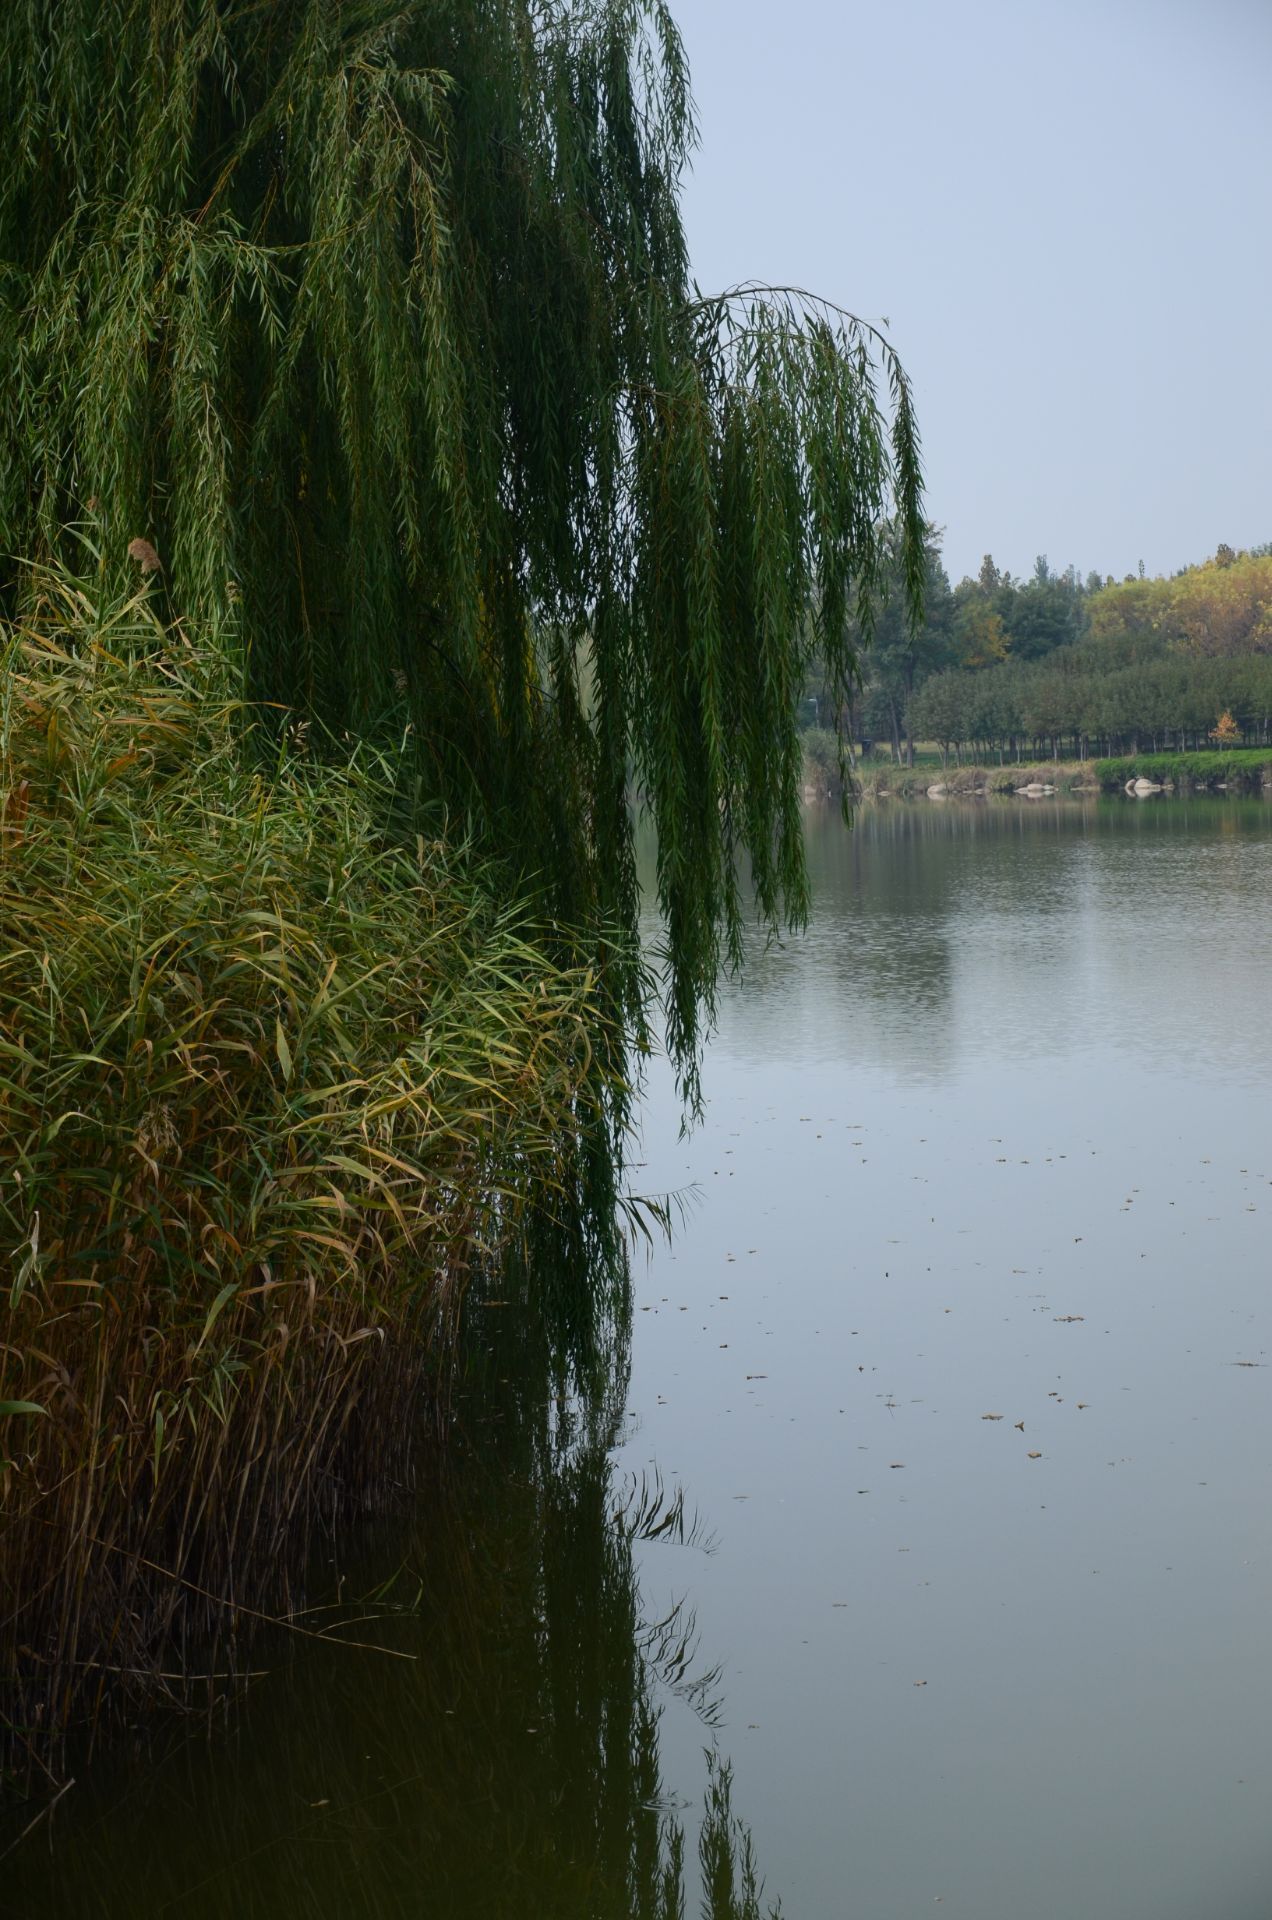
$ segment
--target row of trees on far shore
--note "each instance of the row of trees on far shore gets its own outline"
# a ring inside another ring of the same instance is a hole
[[[932,676],[917,690],[908,707],[908,725],[914,738],[933,741],[957,760],[969,749],[977,758],[1074,758],[1169,750],[1190,751],[1210,745],[1268,746],[1272,706],[1272,655],[1221,660],[1164,658],[1109,668],[1094,640],[1037,665],[1006,665],[992,672],[949,671]]]
[[[1059,574],[1041,555],[1029,580],[1014,579],[986,556],[977,575],[951,587],[941,559],[939,533],[928,530],[924,619],[912,626],[900,591],[890,592],[877,611],[861,684],[850,701],[836,707],[816,657],[806,682],[805,721],[827,728],[839,723],[857,745],[890,742],[894,759],[912,759],[914,740],[934,741],[946,757],[1014,758],[1198,749],[1214,744],[1267,746],[1272,714],[1272,545],[1241,552],[1221,544],[1214,556],[1169,578],[1081,576],[1073,566]]]

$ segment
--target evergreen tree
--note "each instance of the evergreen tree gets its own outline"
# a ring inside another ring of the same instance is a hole
[[[545,919],[626,936],[604,951],[614,995],[638,1029],[646,1002],[633,939],[637,904],[628,778],[633,768],[658,826],[658,884],[671,955],[670,1043],[689,1070],[721,960],[740,954],[742,850],[767,918],[804,912],[795,709],[807,648],[818,647],[837,691],[854,683],[853,615],[868,637],[886,521],[898,518],[907,591],[917,609],[924,569],[918,445],[907,379],[889,343],[865,323],[799,291],[741,287],[707,298],[692,284],[679,208],[680,178],[696,133],[681,40],[659,0],[11,0],[0,11],[0,106],[9,146],[0,204],[0,542],[8,555],[53,551],[79,520],[111,573],[154,551],[168,604],[232,638],[248,696],[312,718],[315,736],[412,734],[418,803],[436,802],[543,892]]]

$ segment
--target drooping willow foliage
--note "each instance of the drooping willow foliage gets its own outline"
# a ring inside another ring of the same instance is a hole
[[[899,515],[914,596],[922,573],[919,454],[908,380],[884,336],[799,291],[742,288],[704,299],[691,280],[677,196],[696,131],[681,40],[662,0],[6,0],[0,11],[0,547],[38,556],[87,515],[108,566],[127,570],[130,541],[152,542],[169,606],[237,637],[248,694],[306,714],[334,736],[411,733],[420,801],[441,803],[543,893],[545,918],[575,928],[636,921],[632,776],[652,809],[671,966],[669,1043],[689,1071],[720,963],[740,951],[744,852],[763,915],[800,917],[804,904],[794,713],[806,648],[816,646],[836,687],[854,679],[848,614],[869,615],[885,516]],[[634,959],[611,983],[631,1025],[642,1022],[641,975]]]

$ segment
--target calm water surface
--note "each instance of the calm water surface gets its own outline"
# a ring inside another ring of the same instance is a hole
[[[654,1916],[673,1823],[687,1835],[688,1912],[696,1911],[695,1844],[704,1794],[716,1782],[715,1834],[751,1835],[758,1869],[789,1920],[900,1920],[936,1913],[971,1920],[1253,1920],[1272,1911],[1272,1362],[1269,946],[1272,941],[1272,811],[1256,802],[876,806],[848,836],[834,816],[809,820],[816,911],[807,937],[755,954],[744,982],[725,991],[706,1071],[707,1119],[686,1142],[668,1076],[653,1075],[636,1186],[692,1198],[675,1246],[636,1266],[631,1354],[620,1351],[606,1402],[485,1405],[451,1477],[371,1559],[403,1613],[364,1630],[409,1660],[292,1643],[216,1742],[179,1728],[141,1759],[105,1761],[67,1797],[56,1828],[0,1867],[0,1913],[82,1915]],[[719,1802],[722,1764],[732,1764],[732,1813]]]

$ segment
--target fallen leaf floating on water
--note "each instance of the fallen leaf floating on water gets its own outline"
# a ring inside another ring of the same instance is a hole
[[[1042,1457],[1041,1451],[1030,1451],[1027,1457],[1033,1460],[1035,1460]]]
[[[1004,1417],[1001,1413],[991,1412],[982,1414],[981,1418],[985,1421],[1001,1421]]]

